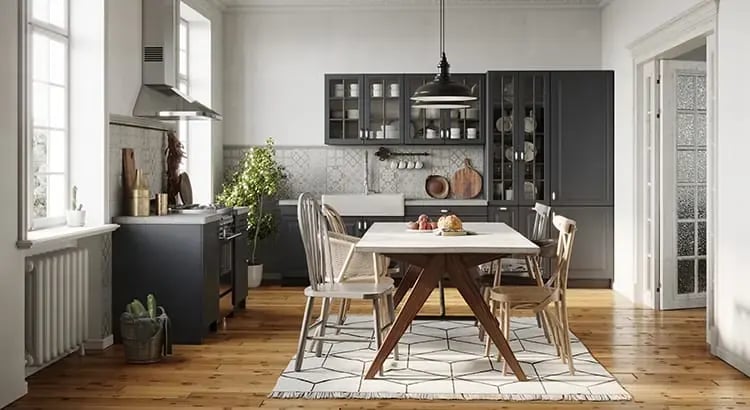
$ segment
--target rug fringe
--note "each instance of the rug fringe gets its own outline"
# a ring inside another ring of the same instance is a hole
[[[480,400],[523,401],[628,401],[633,399],[629,394],[480,394],[458,394],[408,393],[368,392],[312,392],[290,391],[274,391],[269,394],[267,398],[278,399],[309,399],[314,400],[337,399],[360,399],[367,400],[390,399],[433,400]]]

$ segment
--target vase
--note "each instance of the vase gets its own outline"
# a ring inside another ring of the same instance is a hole
[[[248,269],[247,273],[248,277],[248,288],[257,288],[261,283],[263,276],[263,264],[248,264]]]

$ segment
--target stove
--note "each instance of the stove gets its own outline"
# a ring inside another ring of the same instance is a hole
[[[222,205],[212,204],[200,205],[202,204],[193,204],[189,205],[184,205],[174,206],[169,209],[170,213],[185,214],[200,214],[215,213],[224,215],[229,214],[233,214],[234,209],[230,207],[226,207]]]

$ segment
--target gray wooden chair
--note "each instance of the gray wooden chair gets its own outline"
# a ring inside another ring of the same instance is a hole
[[[392,279],[379,274],[380,270],[386,269],[387,265],[377,262],[379,255],[355,252],[354,247],[358,239],[329,231],[322,209],[317,200],[308,193],[302,193],[299,198],[297,211],[299,226],[306,257],[310,285],[303,291],[307,297],[297,350],[295,370],[300,372],[304,359],[305,347],[308,341],[315,343],[315,355],[322,356],[323,341],[338,342],[367,342],[371,338],[343,337],[338,335],[326,336],[326,329],[331,328],[336,329],[344,327],[343,323],[328,323],[331,300],[335,299],[372,301],[373,311],[373,329],[376,346],[380,346],[384,333],[388,330],[395,319],[393,300],[394,285]],[[370,269],[373,279],[368,282],[340,282],[335,279],[350,269]],[[313,306],[315,298],[322,299],[322,314],[320,319],[311,324]],[[383,304],[388,315],[388,323],[383,323],[382,316]],[[309,335],[312,329],[317,329],[316,335]],[[394,349],[394,358],[398,359],[398,354]],[[345,327],[349,329],[357,329],[351,326]]]

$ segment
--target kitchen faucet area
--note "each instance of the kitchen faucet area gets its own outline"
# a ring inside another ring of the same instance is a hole
[[[5,212],[0,214],[0,324],[0,409],[412,409],[421,408],[750,409],[750,282],[744,257],[750,223],[736,207],[750,201],[741,153],[748,149],[746,104],[750,2],[744,0],[0,0],[0,164]]]

